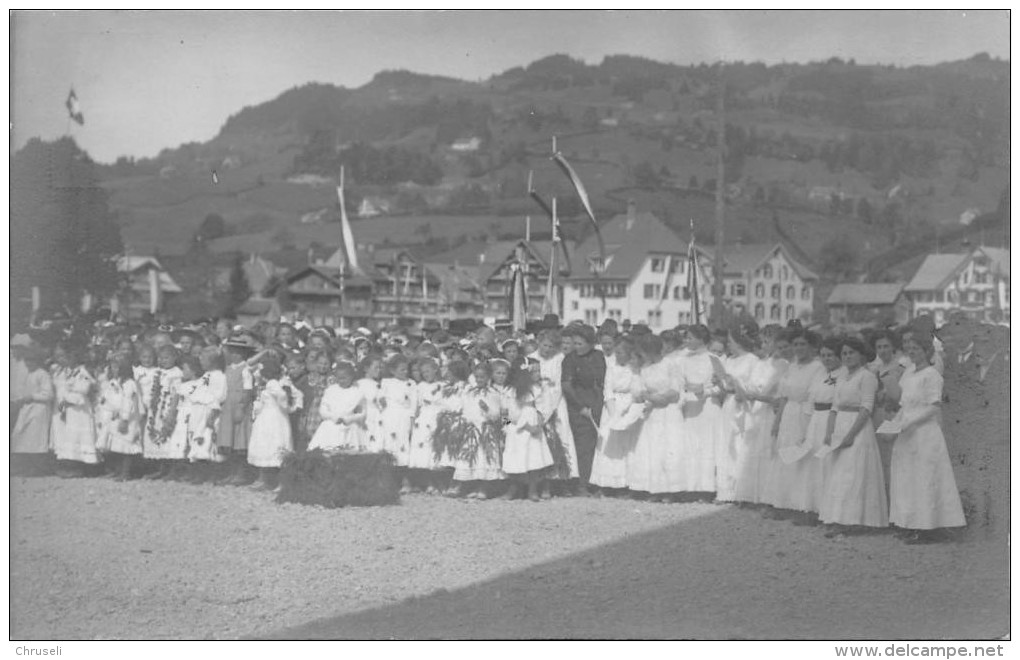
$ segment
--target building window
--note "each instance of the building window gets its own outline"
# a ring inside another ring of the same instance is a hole
[[[764,273],[763,277],[766,279],[770,279],[773,278],[774,274],[772,266],[769,264],[764,267]]]
[[[754,315],[755,319],[760,321],[765,319],[765,309],[763,303],[757,303],[754,308],[755,310]]]
[[[788,267],[784,265],[781,270],[781,279],[784,281],[788,279],[789,279],[789,271]]]
[[[682,290],[683,294],[683,300],[690,300],[691,298],[691,293],[689,288],[684,286]]]
[[[780,314],[781,312],[779,304],[773,304],[770,309],[770,320],[780,320]]]
[[[791,300],[796,298],[796,289],[793,285],[789,285],[786,291],[786,295],[787,299],[791,299]]]
[[[795,310],[793,305],[787,305],[786,310],[786,320],[793,320],[795,317]]]
[[[759,283],[755,285],[755,298],[764,298],[765,294],[765,287],[763,283]]]
[[[594,325],[597,324],[597,310],[585,310],[585,322],[590,325]]]
[[[674,286],[673,291],[673,299],[675,300],[679,300],[680,298],[680,287],[678,286]]]
[[[659,257],[653,257],[651,260],[651,271],[654,273],[659,273],[663,272],[664,266],[664,259]]]
[[[987,273],[983,273],[975,272],[974,275],[974,284],[987,284]]]
[[[684,271],[683,260],[676,257],[670,258],[670,273],[683,273]]]
[[[618,309],[610,309],[608,313],[610,318],[614,319],[618,321],[622,320],[622,311]]]
[[[944,300],[945,295],[943,291],[936,291],[934,294],[934,298],[935,302],[941,303],[945,301]]]
[[[771,297],[774,299],[779,299],[781,295],[781,285],[777,284],[773,284],[771,288]]]
[[[810,288],[806,285],[804,285],[801,290],[801,296],[802,300],[809,300],[811,296]]]
[[[742,283],[735,283],[731,285],[731,296],[738,296],[742,297],[746,295],[746,286]]]
[[[661,327],[661,321],[662,315],[661,310],[648,310],[648,323],[649,327],[656,328]]]
[[[577,301],[572,301],[571,306],[572,311],[578,311],[579,309],[579,302]]]

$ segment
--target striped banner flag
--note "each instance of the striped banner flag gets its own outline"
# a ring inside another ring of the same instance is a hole
[[[84,125],[84,117],[80,107],[76,93],[73,87],[72,87],[65,102],[65,106],[68,112],[69,118],[80,125]]]
[[[349,266],[353,271],[358,271],[359,269],[355,243],[346,210],[344,191],[344,169],[342,165],[341,168],[339,182],[337,189],[341,218],[341,227],[342,237],[346,259]]]

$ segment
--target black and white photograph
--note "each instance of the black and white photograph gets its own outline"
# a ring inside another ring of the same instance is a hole
[[[9,10],[9,654],[108,658],[149,652],[226,653],[240,641],[277,641],[257,653],[339,652],[308,640],[692,640],[696,645],[636,646],[635,653],[809,657],[1002,657],[1010,654],[1010,9],[779,9],[630,10],[610,9]],[[477,652],[465,646],[418,646],[436,653]],[[167,647],[185,639],[234,644]]]

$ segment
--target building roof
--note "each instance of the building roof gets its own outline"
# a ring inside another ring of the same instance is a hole
[[[472,268],[447,264],[424,263],[424,268],[439,281],[438,293],[446,298],[449,303],[479,301],[477,294],[481,292],[481,287],[476,279],[477,271]]]
[[[600,227],[606,254],[605,268],[600,274],[600,278],[629,280],[642,268],[649,253],[679,254],[686,255],[690,246],[653,214],[646,212],[638,213],[631,211],[626,214],[620,214]],[[599,258],[599,248],[597,238],[593,234],[576,249],[573,267],[573,279],[591,279],[590,260]]]
[[[486,281],[511,257],[519,244],[525,243],[524,239],[467,243],[451,250],[428,258],[430,264],[449,264],[478,269],[477,281]],[[535,261],[547,267],[552,247],[552,241],[531,241],[526,243]],[[562,252],[558,252],[559,258],[558,262],[561,273],[566,272],[567,266],[562,259]],[[571,243],[566,241],[567,251],[571,255]]]
[[[933,254],[926,257],[911,280],[903,290],[908,291],[930,291],[942,288],[969,259],[971,255],[965,254]]]
[[[826,301],[828,305],[879,305],[894,304],[904,287],[902,283],[867,283],[863,284],[837,284]]]
[[[181,288],[155,257],[149,256],[140,256],[129,255],[117,257],[117,268],[118,272],[132,275],[144,270],[154,269],[158,271],[159,277],[160,288],[163,292],[174,293],[178,293],[183,292]]]
[[[785,246],[780,242],[774,243],[748,244],[734,244],[726,245],[724,249],[724,271],[726,275],[737,275],[746,276],[759,268],[776,250],[780,250],[798,275],[803,280],[817,280],[818,276],[803,264],[795,260]]]
[[[1010,275],[1010,249],[981,246],[975,249],[975,251],[981,250],[991,261],[992,270],[1008,278]]]

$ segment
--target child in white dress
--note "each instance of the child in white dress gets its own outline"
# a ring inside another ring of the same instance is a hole
[[[146,391],[142,390],[142,398],[145,409],[145,416],[143,420],[143,455],[147,459],[156,461],[159,467],[157,471],[147,475],[146,479],[162,479],[168,477],[173,466],[169,459],[175,458],[167,446],[176,421],[177,412],[175,406],[177,388],[182,380],[182,371],[177,365],[177,350],[172,346],[163,346],[157,353],[157,369],[153,375],[151,387]]]
[[[487,499],[489,495],[485,487],[486,483],[506,479],[501,468],[503,441],[500,413],[501,399],[499,393],[490,387],[491,369],[485,362],[477,364],[473,371],[475,385],[467,389],[462,397],[462,416],[469,425],[469,439],[460,455],[455,458],[455,470],[453,479],[460,484],[459,494],[478,499]]]
[[[84,364],[84,351],[79,347],[68,345],[58,346],[54,354],[56,365],[52,377],[54,388],[54,408],[50,428],[50,443],[59,462],[58,477],[82,476],[84,466],[98,464],[99,458],[96,449],[96,435],[94,415],[94,401],[97,383]]]
[[[387,376],[380,382],[379,405],[382,415],[383,450],[389,452],[394,458],[402,484],[401,493],[405,494],[411,491],[406,469],[409,463],[409,456],[412,425],[417,409],[416,385],[409,377],[409,360],[402,355],[398,354],[390,358],[386,366]]]
[[[128,356],[117,352],[111,356],[108,371],[101,384],[99,405],[97,411],[97,448],[108,454],[117,454],[121,457],[115,479],[122,482],[129,477],[133,457],[142,454],[141,435],[141,397]]]
[[[442,410],[444,385],[439,379],[439,367],[434,359],[426,357],[418,360],[421,381],[416,384],[416,395],[418,402],[418,413],[413,423],[408,461],[408,466],[413,472],[412,476],[420,476],[427,483],[426,494],[435,494],[439,487],[438,463],[434,455],[432,442],[439,414]]]
[[[259,468],[259,477],[251,487],[256,490],[267,490],[272,489],[271,480],[282,464],[283,456],[293,450],[288,412],[293,402],[293,388],[284,385],[281,381],[283,374],[282,364],[274,358],[262,361],[261,377],[264,383],[254,408],[255,416],[249,441],[247,460],[250,465]]]
[[[515,396],[509,401],[508,417],[509,423],[505,426],[506,439],[502,457],[502,469],[511,479],[510,487],[504,498],[509,499],[516,497],[520,489],[521,481],[526,484],[528,500],[540,501],[538,486],[543,471],[554,463],[544,431],[544,422],[536,407],[535,403],[541,392],[539,366],[536,360],[531,359],[534,369],[522,369],[516,373],[513,391]]]
[[[358,387],[362,390],[366,403],[366,427],[367,431],[364,446],[365,451],[375,453],[383,451],[385,447],[384,443],[383,412],[380,406],[380,384],[383,362],[379,355],[369,355],[358,363],[362,377],[358,381]]]
[[[328,386],[322,396],[318,413],[322,419],[309,444],[308,451],[321,450],[326,452],[345,451],[360,451],[366,444],[367,431],[365,425],[367,404],[363,390],[355,383],[356,373],[353,363],[340,362],[334,371],[335,383]]]

